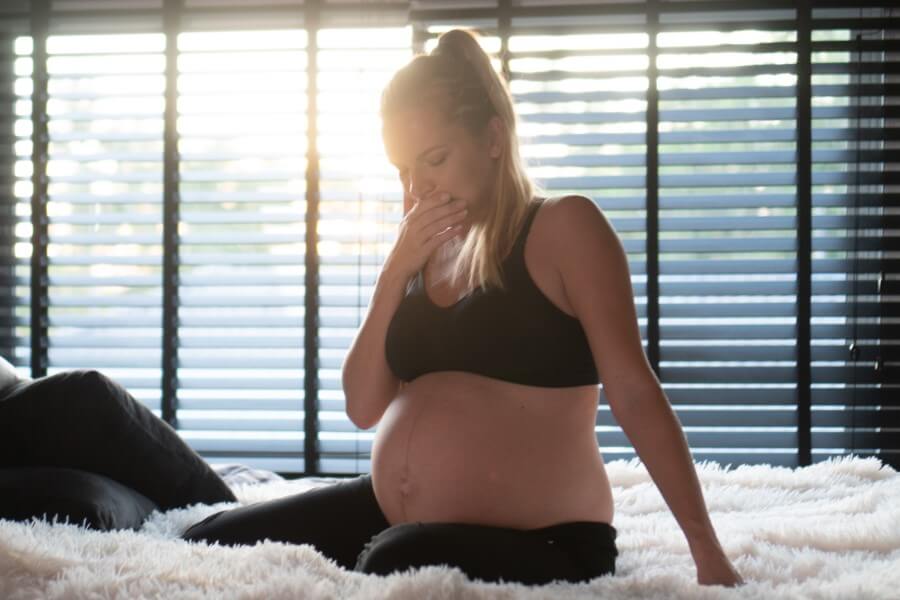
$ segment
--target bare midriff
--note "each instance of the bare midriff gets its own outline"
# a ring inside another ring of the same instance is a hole
[[[612,493],[594,430],[598,398],[597,386],[549,388],[516,384],[470,373],[453,371],[426,374],[403,386],[382,417],[377,429],[372,456],[372,473],[375,495],[390,524],[409,522],[447,522],[479,524],[520,529],[533,529],[566,522],[585,521],[612,523],[614,511]]]

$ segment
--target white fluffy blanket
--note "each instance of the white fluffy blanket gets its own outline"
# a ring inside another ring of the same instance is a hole
[[[310,547],[266,542],[252,547],[231,548],[187,543],[175,538],[184,527],[227,505],[194,507],[154,514],[138,532],[100,533],[66,524],[0,522],[0,598],[314,598],[491,599],[658,598],[847,599],[900,598],[900,475],[874,458],[849,457],[831,460],[798,470],[754,465],[727,469],[713,462],[696,465],[711,515],[724,549],[748,583],[738,589],[697,585],[695,569],[684,536],[640,462],[613,461],[607,464],[617,507],[614,523],[619,533],[617,573],[582,584],[552,584],[538,587],[472,582],[457,570],[435,566],[386,577],[368,576],[342,570]],[[253,502],[310,488],[311,482],[285,481],[236,488],[241,502]]]

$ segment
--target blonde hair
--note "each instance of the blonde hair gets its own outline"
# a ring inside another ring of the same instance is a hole
[[[522,224],[535,187],[525,172],[519,151],[512,97],[504,80],[498,75],[474,34],[466,30],[455,29],[442,34],[431,53],[418,55],[396,73],[384,90],[381,101],[381,116],[383,125],[389,116],[427,103],[441,108],[448,122],[457,122],[475,136],[483,136],[492,117],[497,116],[502,122],[505,137],[493,187],[495,197],[489,202],[485,219],[472,225],[463,243],[453,271],[454,280],[465,278],[468,287],[503,287],[501,263],[511,250]]]

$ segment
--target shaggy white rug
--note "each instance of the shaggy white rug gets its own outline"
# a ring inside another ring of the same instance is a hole
[[[252,547],[231,548],[188,543],[174,538],[188,525],[227,505],[193,507],[154,514],[138,532],[99,533],[68,524],[0,522],[0,598],[13,600],[31,598],[310,598],[493,599],[656,598],[849,599],[900,598],[900,475],[874,458],[846,457],[796,469],[750,466],[727,469],[713,462],[697,465],[710,513],[724,548],[747,583],[738,589],[696,585],[696,572],[683,535],[640,461],[613,461],[607,464],[617,507],[614,523],[619,533],[617,575],[598,578],[586,584],[554,584],[536,587],[470,581],[456,569],[433,567],[385,577],[363,575],[342,570],[310,547],[266,542]],[[253,502],[311,488],[317,482],[286,481],[236,487],[241,503]]]

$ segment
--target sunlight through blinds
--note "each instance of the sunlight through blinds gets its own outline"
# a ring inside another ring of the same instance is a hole
[[[306,32],[294,30],[189,32],[179,35],[178,124],[180,159],[180,295],[178,424],[184,438],[210,460],[239,462],[284,471],[303,471],[303,392],[306,124]]]
[[[161,352],[161,297],[162,147],[165,40],[160,33],[129,33],[121,34],[52,35],[48,38],[49,190],[48,211],[49,299],[49,373],[90,365],[118,381],[152,409],[158,411]]]
[[[395,170],[384,155],[379,114],[380,94],[393,72],[411,58],[411,30],[407,27],[369,29],[323,29],[318,32],[318,145],[320,157],[320,220],[319,224],[320,284],[320,306],[319,435],[320,471],[328,473],[356,473],[369,471],[374,430],[361,431],[348,420],[341,384],[341,367],[348,348],[365,316],[377,274],[395,239],[402,214],[402,190]]]
[[[678,412],[695,459],[737,463],[795,464],[796,458],[796,180],[796,54],[793,10],[705,11],[702,3],[679,2],[676,9],[663,2],[658,40],[660,195],[660,376],[670,400]]]

